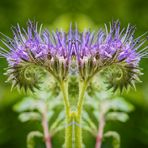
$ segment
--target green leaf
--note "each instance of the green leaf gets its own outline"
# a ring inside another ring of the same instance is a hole
[[[45,107],[45,103],[44,100],[35,99],[32,97],[25,97],[25,98],[14,106],[14,110],[18,112],[31,111],[36,110],[40,112],[44,112],[43,111]]]
[[[48,121],[53,117],[54,113],[53,111],[48,111],[47,115]]]
[[[104,138],[107,138],[112,137],[113,139],[113,148],[120,148],[120,136],[117,132],[113,131],[109,131],[104,134]]]
[[[52,136],[60,130],[64,128],[66,127],[64,127],[65,119],[64,121],[65,117],[65,113],[62,111],[58,116],[50,127],[50,133]]]
[[[83,112],[82,117],[84,121],[84,125],[86,125],[87,127],[87,125],[92,129],[95,131],[97,131],[97,127],[96,126],[87,112]]]
[[[30,132],[27,136],[27,148],[35,148],[35,144],[34,139],[35,137],[42,138],[43,136],[43,134],[41,132],[37,131],[34,131]]]
[[[116,97],[115,99],[110,100],[109,105],[109,109],[115,110],[118,111],[116,110],[126,112],[131,112],[134,108],[134,106],[130,103],[128,102],[124,99],[120,97]]]
[[[40,122],[41,118],[41,115],[39,113],[35,112],[23,112],[25,113],[21,113],[19,116],[19,119],[21,122],[25,122],[33,120],[39,120]]]
[[[33,110],[37,108],[36,103],[37,100],[36,100],[31,97],[25,97],[25,98],[14,106],[14,110],[18,112],[29,111],[29,110]]]
[[[106,113],[110,111],[116,111],[127,112],[127,113],[132,111],[134,108],[135,107],[124,99],[120,97],[115,97],[117,98],[102,100],[104,101],[100,101],[100,105],[101,105],[103,110],[105,110],[102,112]]]
[[[122,122],[126,122],[129,118],[129,117],[126,113],[120,112],[110,112],[106,114],[106,120],[112,120],[117,121],[115,120]]]
[[[98,121],[99,118],[99,112],[95,110],[93,113],[93,114]]]

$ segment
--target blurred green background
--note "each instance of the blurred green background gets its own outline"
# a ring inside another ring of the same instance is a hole
[[[137,30],[136,34],[137,36],[147,31],[148,31],[148,0],[39,0],[0,0],[0,31],[6,34],[11,36],[10,27],[18,22],[21,26],[25,26],[28,19],[34,20],[34,19],[43,24],[51,29],[61,28],[68,29],[70,22],[77,22],[79,29],[82,30],[82,28],[94,28],[96,29],[101,26],[105,23],[107,23],[113,19],[119,19],[124,27],[129,23],[137,26]],[[130,114],[130,119],[125,124],[116,122],[109,123],[106,128],[118,131],[121,136],[121,148],[148,148],[148,64],[148,60],[143,58],[141,65],[144,74],[140,79],[144,82],[137,85],[137,91],[133,90],[129,92],[124,94],[127,100],[135,106],[135,110]],[[4,69],[8,65],[4,59],[0,59],[0,148],[26,148],[26,134],[31,130],[39,128],[40,130],[41,126],[34,122],[30,122],[26,124],[22,123],[18,120],[18,114],[14,112],[12,108],[14,104],[20,100],[24,95],[15,91],[17,90],[10,91],[10,84],[5,84],[6,77],[3,75]],[[93,138],[89,139],[86,138],[87,145],[91,148],[95,141]],[[53,138],[53,143],[56,145],[59,141],[59,135]],[[43,143],[39,141],[38,147],[42,148]]]

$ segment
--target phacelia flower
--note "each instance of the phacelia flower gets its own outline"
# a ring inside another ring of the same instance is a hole
[[[52,75],[59,81],[66,80],[69,74],[79,75],[82,80],[86,81],[90,79],[97,73],[101,71],[106,71],[107,75],[106,78],[110,88],[113,88],[115,91],[118,87],[122,91],[123,88],[127,88],[128,85],[134,85],[135,81],[139,80],[139,75],[141,75],[141,71],[139,67],[139,63],[142,57],[147,57],[147,50],[148,46],[144,47],[145,39],[142,39],[142,36],[135,39],[134,38],[135,27],[130,25],[125,29],[120,29],[120,25],[119,21],[113,22],[110,26],[110,30],[105,24],[105,29],[101,29],[97,32],[92,32],[85,30],[83,32],[79,32],[76,26],[73,30],[71,26],[68,33],[62,31],[50,32],[46,29],[42,29],[42,26],[38,27],[38,23],[34,23],[29,20],[26,30],[18,25],[12,28],[14,38],[10,38],[4,35],[5,39],[2,39],[3,44],[9,49],[9,51],[1,47],[0,54],[7,59],[8,63],[7,75],[9,76],[8,80],[11,80],[14,86],[18,85],[21,88],[29,89],[33,90],[34,87],[38,87],[40,76],[39,72],[42,68],[47,71]],[[139,50],[140,47],[143,50]]]
[[[141,58],[147,57],[148,52],[147,51],[148,46],[145,47],[146,38],[142,39],[143,35],[135,39],[134,36],[135,31],[135,27],[134,27],[130,25],[125,29],[120,29],[120,25],[119,21],[117,21],[110,24],[110,28],[108,28],[105,24],[105,31],[101,28],[97,33],[88,31],[84,31],[84,32],[80,34],[76,29],[75,34],[75,38],[78,43],[79,43],[76,47],[76,49],[77,53],[76,53],[80,75],[81,75],[82,79],[90,79],[98,72],[102,71],[106,72],[102,74],[106,75],[106,81],[108,84],[108,88],[113,88],[114,91],[119,88],[120,90],[121,91],[129,86],[134,86],[135,82],[140,81],[138,77],[142,74],[139,65]],[[143,48],[140,50],[138,49]]]

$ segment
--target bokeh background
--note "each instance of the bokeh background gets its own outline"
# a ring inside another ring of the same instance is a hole
[[[104,24],[109,22],[114,19],[119,19],[123,26],[127,26],[128,23],[130,23],[137,26],[137,30],[136,34],[137,36],[147,31],[148,31],[148,0],[39,0],[0,0],[0,31],[6,34],[11,36],[10,27],[18,22],[21,26],[25,26],[28,19],[35,20],[42,24],[50,29],[63,28],[67,30],[71,22],[77,22],[79,29],[82,30],[82,28],[91,28],[96,29]],[[135,110],[130,114],[130,118],[125,124],[116,122],[109,123],[108,128],[119,132],[121,136],[121,148],[148,148],[148,59],[143,59],[141,65],[144,75],[140,77],[143,83],[137,84],[137,90],[135,91],[133,90],[129,92],[124,94],[125,98],[135,106]],[[13,109],[13,105],[19,101],[25,94],[19,93],[15,90],[11,91],[10,88],[11,88],[10,84],[5,83],[6,78],[3,74],[5,70],[3,69],[8,66],[4,59],[0,59],[0,148],[26,148],[26,135],[29,131],[34,129],[41,128],[37,123],[33,122],[25,123],[21,123],[18,119],[18,115]],[[92,139],[87,139],[87,147],[90,148],[94,145],[95,139],[91,138]],[[57,146],[59,141],[58,134],[53,140],[53,144]],[[42,148],[44,147],[42,142],[38,141],[38,147]]]

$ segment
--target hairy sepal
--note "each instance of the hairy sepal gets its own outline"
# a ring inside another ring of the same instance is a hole
[[[123,62],[121,63],[115,64],[107,68],[107,70],[105,74],[106,74],[106,82],[108,85],[108,89],[112,89],[113,91],[114,92],[119,89],[121,93],[124,89],[126,90],[130,87],[135,88],[135,83],[137,82],[141,82],[139,78],[140,75],[142,75],[141,70],[138,66],[134,66],[134,65]]]
[[[8,78],[6,82],[12,82],[12,90],[14,87],[18,87],[20,89],[24,89],[26,93],[27,90],[33,91],[36,89],[34,88],[39,89],[39,85],[41,78],[40,79],[41,75],[41,68],[40,70],[39,66],[33,64],[28,62],[22,62],[17,65],[8,67],[7,70],[5,74],[6,76],[7,74]]]

